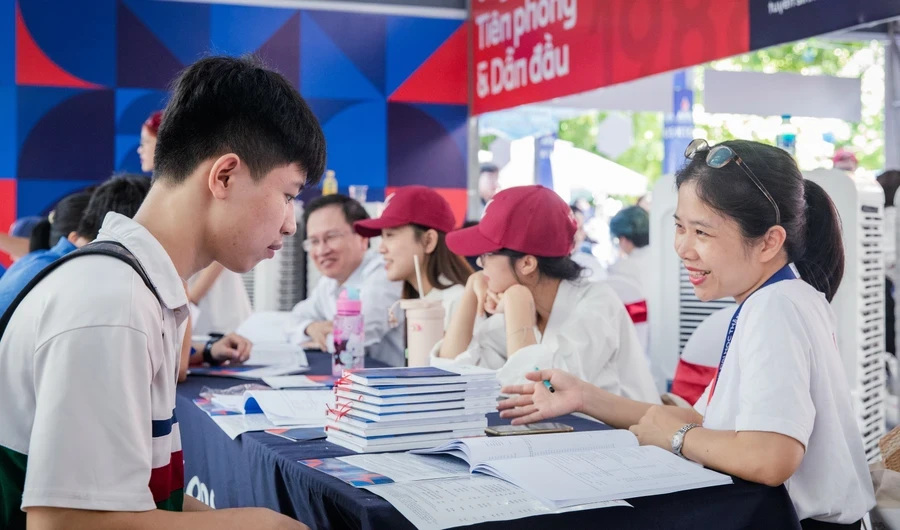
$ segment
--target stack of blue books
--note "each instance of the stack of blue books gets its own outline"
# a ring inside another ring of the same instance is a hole
[[[483,435],[487,422],[486,415],[496,410],[500,387],[493,371],[471,366],[456,366],[445,369],[431,367],[370,369],[347,371],[335,386],[336,404],[327,414],[327,441],[360,453],[400,451],[433,447],[443,442],[463,437]]]

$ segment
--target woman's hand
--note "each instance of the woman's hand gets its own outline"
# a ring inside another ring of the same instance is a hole
[[[483,316],[485,313],[485,308],[488,297],[488,290],[487,281],[482,270],[471,275],[467,281],[466,290],[475,294],[477,301],[477,316]]]
[[[588,384],[569,373],[558,370],[544,370],[526,373],[526,378],[536,382],[505,387],[500,391],[505,394],[517,395],[497,404],[502,418],[513,418],[512,424],[517,425],[532,423],[568,414],[582,410],[584,405],[584,387]],[[551,392],[544,383],[545,379],[549,381],[555,391]]]
[[[680,409],[658,405],[649,408],[640,421],[629,429],[638,439],[641,446],[653,445],[664,449],[668,451],[672,451],[672,440],[675,434],[688,423],[702,423],[702,418],[696,421],[700,415],[689,409]]]

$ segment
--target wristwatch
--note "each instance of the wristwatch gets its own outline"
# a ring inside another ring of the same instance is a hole
[[[685,434],[692,429],[701,426],[693,422],[682,427],[672,438],[671,445],[672,452],[676,455],[684,458],[682,451]]]
[[[222,339],[224,335],[220,333],[210,333],[208,341],[206,343],[202,352],[203,361],[212,366],[218,366],[223,362],[215,360],[212,356],[212,345]]]

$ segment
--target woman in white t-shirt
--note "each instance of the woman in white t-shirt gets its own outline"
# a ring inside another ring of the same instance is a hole
[[[705,466],[748,480],[773,486],[785,484],[803,528],[860,528],[860,521],[874,504],[874,493],[842,363],[835,339],[835,316],[829,304],[841,281],[845,265],[840,222],[832,201],[820,186],[803,178],[794,160],[781,149],[754,142],[730,141],[710,148],[704,140],[693,140],[685,154],[691,161],[677,176],[678,202],[675,218],[675,246],[701,301],[732,297],[740,304],[732,321],[716,376],[693,409],[657,406],[612,395],[557,370],[528,374],[533,383],[507,388],[503,392],[520,395],[501,403],[502,415],[522,424],[580,410],[618,428],[630,428],[643,445],[657,445]],[[548,392],[541,380],[548,380],[556,392]]]
[[[658,403],[659,397],[633,323],[623,303],[608,286],[582,278],[582,268],[570,258],[577,224],[569,207],[553,190],[538,186],[520,186],[500,191],[486,207],[483,219],[477,226],[453,232],[448,237],[449,248],[460,255],[478,256],[484,270],[471,277],[443,342],[434,350],[432,364],[451,362],[473,364],[496,370],[498,379],[505,384],[526,382],[525,375],[537,369],[561,368],[617,395]]]
[[[362,236],[372,238],[381,236],[379,251],[383,257],[388,281],[403,281],[402,299],[421,298],[442,303],[445,312],[444,329],[446,330],[472,270],[466,261],[449,250],[446,243],[446,234],[455,228],[455,219],[449,202],[437,192],[425,186],[408,186],[399,188],[385,199],[384,210],[378,218],[354,222],[354,230]],[[421,272],[422,290],[420,294],[415,268],[414,256],[419,258]]]

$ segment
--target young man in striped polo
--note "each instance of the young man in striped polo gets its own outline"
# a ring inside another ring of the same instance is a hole
[[[236,272],[248,271],[264,258],[272,258],[285,237],[297,231],[292,201],[305,185],[314,184],[323,172],[325,159],[324,136],[318,122],[299,94],[283,77],[247,59],[216,57],[201,60],[184,71],[177,81],[158,136],[153,187],[133,220],[112,212],[105,219],[97,239],[122,245],[139,262],[139,268],[105,255],[80,256],[56,268],[21,301],[0,341],[0,464],[0,528],[106,528],[154,529],[305,528],[302,524],[265,509],[211,510],[183,493],[183,464],[178,424],[174,411],[180,348],[189,311],[183,280],[215,261]]]

